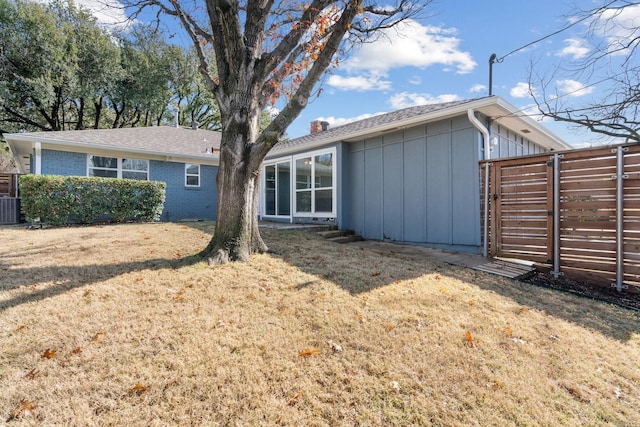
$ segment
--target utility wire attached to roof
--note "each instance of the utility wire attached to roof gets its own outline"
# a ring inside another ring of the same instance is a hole
[[[507,57],[515,53],[539,42],[547,39],[565,31],[599,13],[618,1],[619,0],[613,0],[598,8],[587,14],[583,17],[575,21],[570,23],[562,28],[558,30],[526,44],[518,48],[511,51],[504,55],[499,58],[495,58],[492,56],[493,62],[500,63]]]

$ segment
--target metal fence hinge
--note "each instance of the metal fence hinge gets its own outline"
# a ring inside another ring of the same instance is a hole
[[[554,165],[554,161],[552,159],[551,161],[549,161],[545,164],[549,167],[552,167]]]
[[[617,288],[619,290],[624,290],[629,288],[629,286],[625,284],[619,285],[616,283],[611,283],[611,287],[613,288]]]
[[[625,174],[621,175],[621,178],[624,179],[628,179],[629,177],[629,175],[628,174]],[[615,174],[611,176],[612,181],[613,180],[617,180],[618,179],[618,175],[615,175]]]
[[[629,151],[629,147],[621,147],[621,149],[623,152],[627,152]],[[610,151],[610,152],[615,153],[617,152],[618,148],[612,148]]]

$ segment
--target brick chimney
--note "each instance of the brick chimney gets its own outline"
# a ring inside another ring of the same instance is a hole
[[[315,120],[311,122],[310,129],[310,133],[312,134],[316,134],[322,132],[323,129],[322,128],[321,121],[319,120]]]

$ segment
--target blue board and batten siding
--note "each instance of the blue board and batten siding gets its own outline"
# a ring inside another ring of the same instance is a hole
[[[149,163],[149,180],[166,182],[166,198],[161,220],[166,221],[172,221],[188,219],[204,219],[211,220],[215,219],[217,207],[217,194],[216,179],[218,166],[200,165],[200,187],[185,187],[185,163],[151,160]],[[80,176],[87,176],[87,154],[43,149],[41,159],[41,170],[43,175]]]
[[[412,128],[350,144],[350,169],[351,193],[349,226],[357,233],[368,239],[387,240],[431,245],[438,247],[457,248],[477,252],[481,246],[480,224],[479,171],[479,135],[467,120],[455,119]]]
[[[348,157],[348,208],[344,210],[348,217],[341,221],[341,227],[350,228],[367,239],[397,241],[474,252],[481,252],[481,209],[479,160],[483,159],[483,144],[481,135],[471,124],[465,116],[461,116],[350,143]],[[499,142],[492,152],[492,157],[533,154],[544,151],[541,147],[519,136],[507,129],[496,126],[491,132],[499,138]]]

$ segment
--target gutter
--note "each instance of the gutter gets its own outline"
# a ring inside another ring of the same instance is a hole
[[[5,137],[11,149],[12,144],[11,141],[32,143],[32,147],[39,145],[46,144],[65,147],[99,150],[108,152],[134,154],[139,156],[144,155],[153,156],[167,160],[172,159],[205,161],[215,163],[214,165],[219,164],[219,156],[215,157],[195,154],[188,154],[133,148],[107,145],[63,140],[53,138],[41,137],[35,138],[29,135],[13,134],[5,134]],[[13,149],[11,153],[16,153]]]
[[[467,111],[468,118],[472,125],[483,135],[484,149],[484,156],[487,161],[485,168],[484,215],[483,249],[483,256],[488,258],[488,235],[489,229],[488,225],[489,217],[489,164],[488,160],[490,160],[490,132],[477,118],[473,109],[469,108]]]

